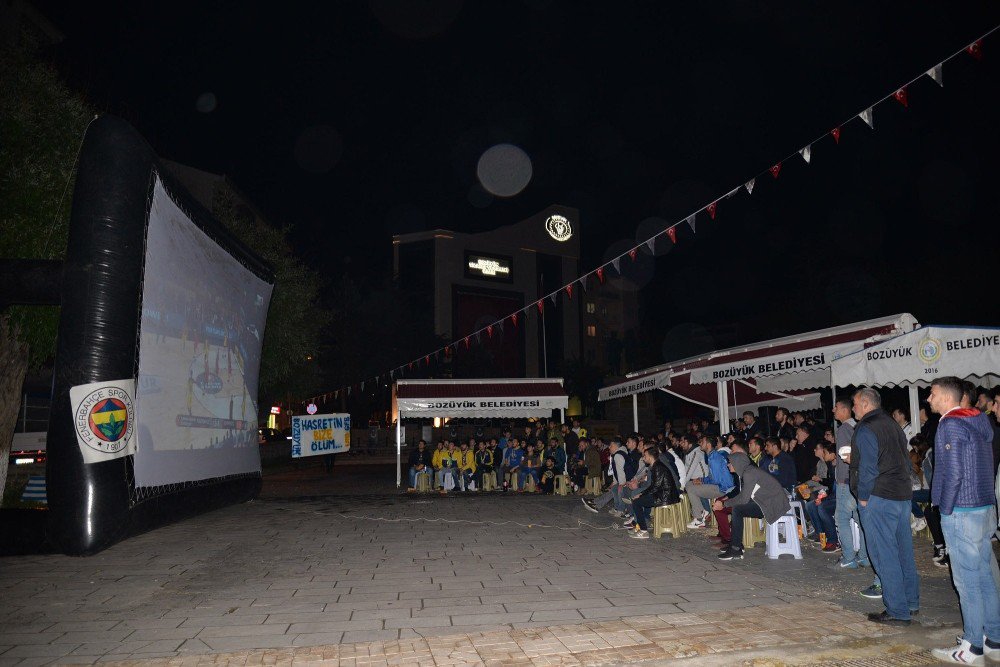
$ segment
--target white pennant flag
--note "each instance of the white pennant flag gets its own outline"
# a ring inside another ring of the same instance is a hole
[[[394,369],[390,371],[390,379],[394,379],[395,370]]]
[[[810,165],[811,159],[811,145],[807,145],[799,151],[800,154],[803,158],[806,163]]]
[[[652,237],[654,238],[651,238],[646,241],[646,245],[649,249],[650,253],[655,254],[655,241],[656,237]]]
[[[927,75],[935,81],[938,85],[943,87],[943,64],[938,64],[931,69],[926,72]]]
[[[692,215],[688,217],[686,221],[689,225],[692,230],[692,232],[696,232],[696,215]]]
[[[550,296],[550,298],[554,306],[558,306],[557,299],[557,293],[553,292]]]
[[[583,291],[585,292],[587,291],[587,287],[586,276],[585,276],[581,278],[580,278],[579,282],[582,287]]]
[[[620,273],[619,262],[620,262],[620,258],[616,258],[612,260],[612,264],[616,272]]]
[[[500,320],[498,324],[500,332],[504,332],[504,320]]]
[[[874,129],[873,122],[873,111],[871,107],[861,112],[859,116],[870,128]]]
[[[475,340],[477,344],[480,344],[481,340],[480,335],[480,331],[477,331],[475,334]]]
[[[361,381],[360,386],[361,391],[363,392],[365,387],[365,381]]]
[[[746,182],[744,186],[748,193],[748,194],[752,194],[753,189],[755,185],[755,180],[756,179],[752,178],[750,180]]]

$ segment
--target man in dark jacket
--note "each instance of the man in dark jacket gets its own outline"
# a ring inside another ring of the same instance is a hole
[[[849,478],[851,490],[858,500],[870,558],[880,579],[885,612],[867,614],[869,621],[893,625],[910,625],[911,612],[919,609],[919,583],[915,565],[910,524],[912,489],[910,474],[912,466],[908,456],[906,438],[901,428],[881,407],[881,397],[875,389],[863,388],[854,393],[852,402],[854,415],[858,422],[852,439]]]
[[[680,501],[679,491],[676,481],[676,471],[672,474],[664,464],[659,459],[660,451],[654,445],[645,450],[643,458],[648,468],[649,484],[643,493],[632,498],[632,509],[638,530],[629,535],[634,538],[641,539],[648,539],[648,524],[652,507],[674,504]]]
[[[932,503],[940,508],[942,529],[950,560],[953,582],[959,595],[964,634],[958,646],[933,650],[933,655],[941,661],[983,665],[984,652],[994,658],[1000,656],[1000,573],[991,545],[991,538],[997,526],[994,492],[994,474],[992,450],[993,430],[988,417],[977,409],[961,407],[961,381],[955,377],[942,377],[932,381],[929,402],[934,412],[942,416],[936,433],[932,496]]]
[[[796,482],[796,469],[795,462],[789,454],[781,450],[781,444],[778,438],[766,438],[765,445],[765,454],[762,459],[759,467],[776,477],[781,485],[786,491],[791,492]]]
[[[740,493],[735,497],[715,502],[714,508],[720,510],[726,507],[732,508],[732,520],[731,545],[717,557],[721,560],[742,559],[744,555],[743,544],[743,518],[763,518],[769,525],[789,511],[790,507],[787,495],[774,476],[752,464],[748,456],[742,453],[733,453],[730,457],[729,469],[740,478]]]
[[[426,474],[430,477],[431,453],[426,450],[426,444],[424,440],[420,440],[416,449],[411,452],[409,456],[409,488],[414,489],[416,486],[416,478],[417,474]]]

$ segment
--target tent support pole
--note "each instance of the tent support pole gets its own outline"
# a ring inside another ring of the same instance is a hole
[[[831,401],[832,399],[831,408],[831,419],[834,436],[836,439],[836,434],[838,427],[837,420],[833,416],[833,414],[836,410],[836,406],[837,396],[836,387],[831,384]]]
[[[397,416],[396,429],[397,466],[396,484],[398,489],[401,485],[401,414]]]
[[[633,419],[633,432],[637,433],[639,429],[638,418],[638,405],[637,394],[633,394],[632,397]]]
[[[718,414],[718,418],[720,430],[720,435],[725,436],[730,432],[728,415],[729,413],[728,390],[728,381],[717,382]]]
[[[910,422],[912,424],[920,425],[919,418],[919,397],[918,388],[915,384],[911,384],[908,388],[909,400]]]

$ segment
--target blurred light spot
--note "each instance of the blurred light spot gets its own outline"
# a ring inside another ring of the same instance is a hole
[[[643,244],[640,250],[641,254],[648,255],[652,254],[658,256],[664,255],[668,253],[673,249],[674,245],[667,234],[663,233],[662,234],[670,224],[665,219],[657,217],[649,217],[638,224],[635,242]],[[652,253],[648,245],[643,242],[655,235],[662,233],[654,240]]]
[[[297,163],[303,170],[316,174],[327,173],[336,165],[342,154],[343,147],[341,137],[334,128],[328,125],[316,125],[305,129],[299,136],[294,146],[294,156]]]
[[[477,174],[480,183],[487,192],[499,197],[512,197],[521,192],[530,182],[532,175],[532,163],[527,154],[520,148],[511,144],[499,144],[490,148],[482,154],[477,165]]]
[[[202,113],[209,113],[215,110],[217,103],[217,99],[214,93],[206,92],[198,96],[196,103],[196,110]]]
[[[619,261],[619,268],[616,272],[613,266],[606,270],[607,279],[610,284],[624,291],[637,291],[648,284],[654,276],[655,270],[654,260],[649,254],[638,252],[634,261],[627,253],[636,244],[632,241],[623,239],[612,244],[604,253],[603,262],[610,262],[619,255],[623,255]]]
[[[463,4],[462,0],[371,0],[370,6],[375,17],[384,28],[397,35],[409,39],[423,39],[440,34],[450,27],[460,12]]]

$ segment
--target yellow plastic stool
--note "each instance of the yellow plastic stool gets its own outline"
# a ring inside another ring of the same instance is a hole
[[[496,479],[496,475],[495,471],[491,471],[483,474],[482,477],[482,491],[492,491],[496,489],[497,485]]]
[[[569,477],[564,474],[560,475],[556,475],[554,479],[554,493],[558,495],[565,496],[569,494]]]
[[[596,495],[601,495],[601,479],[598,477],[588,477],[585,484],[585,490],[586,494]]]
[[[529,475],[526,478],[524,490],[525,492],[532,493],[536,492],[536,485],[533,476]]]
[[[518,491],[518,476],[516,472],[507,473],[507,478],[509,482],[508,490],[514,491]]]
[[[416,490],[419,492],[427,492],[431,490],[430,485],[430,474],[422,472],[416,475]]]
[[[686,531],[684,510],[681,503],[673,503],[675,504],[658,506],[652,509],[652,536],[657,539],[661,537],[663,533],[670,533],[675,538],[679,537],[682,533]]]
[[[757,543],[762,543],[766,542],[766,535],[763,523],[760,519],[745,517],[743,520],[743,547],[746,549],[752,548]]]

